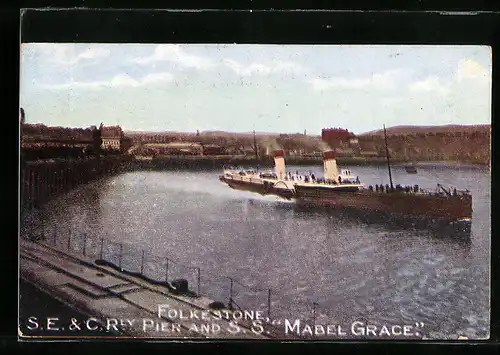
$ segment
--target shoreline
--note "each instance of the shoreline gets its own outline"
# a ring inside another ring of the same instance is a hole
[[[228,165],[233,166],[243,166],[274,167],[274,161],[270,158],[257,159],[253,157],[235,156],[157,156],[155,157],[138,157],[130,162],[131,167],[140,168],[221,168]],[[411,161],[400,159],[391,159],[391,166],[398,167],[415,164],[416,167],[437,166],[443,166],[465,168],[479,168],[481,169],[490,168],[491,163],[469,162],[452,160],[446,161],[424,160]],[[370,166],[383,166],[387,165],[387,161],[385,157],[370,158],[358,157],[338,157],[337,161],[339,165]],[[286,165],[300,166],[323,165],[323,159],[320,157],[285,157]]]

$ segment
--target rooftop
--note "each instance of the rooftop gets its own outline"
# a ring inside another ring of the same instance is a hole
[[[101,137],[104,138],[120,138],[123,136],[123,132],[120,126],[103,126],[101,132]]]
[[[192,148],[196,147],[197,148],[201,148],[202,146],[201,144],[194,142],[171,142],[169,143],[148,143],[143,145],[146,147],[155,147],[176,148],[184,148],[188,147]]]

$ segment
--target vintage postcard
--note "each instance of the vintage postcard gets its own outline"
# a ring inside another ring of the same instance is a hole
[[[222,339],[327,340],[477,340],[490,338],[490,167],[492,58],[490,47],[462,45],[338,45],[184,44],[23,43],[21,47],[20,106],[20,195],[19,336],[21,340],[64,338]]]

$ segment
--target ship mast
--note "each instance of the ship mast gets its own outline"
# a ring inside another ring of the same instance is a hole
[[[253,130],[253,136],[254,144],[254,148],[256,160],[258,160],[259,159],[258,154],[258,150],[256,141],[256,137],[255,130]]]
[[[391,189],[393,189],[393,184],[391,171],[390,164],[389,152],[388,150],[387,137],[385,125],[384,123],[384,135],[385,141],[386,155],[388,167],[389,176]]]

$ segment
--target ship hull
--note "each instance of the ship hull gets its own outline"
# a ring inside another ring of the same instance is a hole
[[[377,192],[365,190],[355,192],[333,191],[295,186],[296,192],[295,198],[299,204],[323,206],[336,206],[356,209],[370,211],[381,214],[389,214],[395,216],[409,217],[417,219],[432,219],[445,222],[470,221],[472,217],[472,203],[470,195],[451,196],[398,192]]]
[[[374,214],[417,220],[433,220],[438,222],[467,224],[472,220],[472,200],[470,195],[449,196],[441,194],[408,193],[399,191],[389,193],[366,190],[360,190],[356,187],[351,189],[333,189],[316,185],[307,186],[296,184],[292,188],[269,182],[233,179],[227,179],[221,175],[220,180],[235,189],[254,192],[264,195],[275,195],[287,199],[294,199],[298,205],[314,207],[328,207],[348,209],[370,212]]]
[[[435,219],[419,216],[409,216],[398,214],[393,214],[383,211],[371,210],[359,208],[347,207],[340,205],[319,205],[315,203],[306,203],[302,201],[297,201],[294,205],[297,211],[303,213],[326,214],[344,220],[349,220],[373,226],[376,225],[382,225],[391,230],[398,231],[402,229],[424,230],[435,232],[441,237],[449,237],[458,238],[466,240],[471,236],[472,220],[461,220],[451,221],[443,219]]]
[[[262,195],[275,195],[289,200],[294,197],[294,193],[288,188],[284,187],[280,188],[280,187],[273,186],[274,184],[266,182],[255,182],[244,180],[228,179],[221,175],[220,181],[224,182],[230,187],[234,189],[253,192],[258,193]]]

